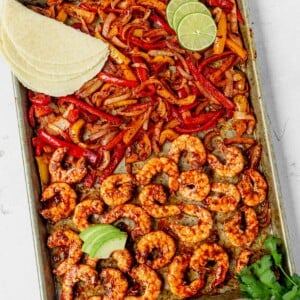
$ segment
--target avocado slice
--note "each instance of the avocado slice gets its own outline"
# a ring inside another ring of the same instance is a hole
[[[83,241],[85,241],[92,235],[100,234],[104,232],[110,231],[111,230],[115,230],[119,231],[119,229],[112,225],[108,224],[96,224],[90,226],[80,233],[79,236]]]
[[[117,233],[110,233],[106,235],[106,236],[94,243],[92,249],[90,253],[90,256],[96,258],[102,258],[104,259],[109,257],[113,251],[118,250],[123,250],[125,247],[126,242],[127,238],[127,233],[119,231],[121,232]]]

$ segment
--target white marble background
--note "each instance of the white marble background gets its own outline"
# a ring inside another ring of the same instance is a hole
[[[299,16],[300,8],[299,0],[248,0],[253,23],[254,36],[256,40],[258,58],[260,65],[264,96],[271,125],[273,140],[277,161],[293,253],[298,273],[300,273],[300,143],[300,64],[299,60],[300,52],[300,20]],[[28,204],[26,194],[13,93],[9,68],[0,56],[0,299],[11,300],[23,299],[30,300],[40,299],[37,278]]]

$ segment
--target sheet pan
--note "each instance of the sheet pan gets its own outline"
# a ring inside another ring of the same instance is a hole
[[[256,60],[256,54],[255,45],[249,21],[249,15],[246,0],[237,0],[240,9],[245,21],[245,26],[241,26],[241,30],[245,45],[249,52],[249,56],[246,71],[250,86],[251,103],[254,109],[257,119],[256,138],[262,145],[264,149],[261,164],[269,186],[269,199],[272,212],[272,222],[271,229],[272,233],[282,239],[286,251],[285,260],[287,270],[292,274],[295,270],[293,259],[291,255],[288,230],[283,207],[284,200],[281,194],[275,158],[271,138],[270,129],[268,121],[264,102],[262,96],[262,88],[260,83],[259,72]],[[39,214],[40,205],[39,201],[41,188],[34,157],[33,149],[31,145],[32,130],[29,125],[27,119],[27,113],[26,90],[15,77],[13,77],[14,91],[17,111],[20,140],[22,151],[24,169],[29,205],[36,259],[36,264],[38,276],[40,292],[40,298],[43,300],[58,299],[58,296],[51,270],[50,257],[46,244],[47,236],[47,227],[46,223]],[[240,299],[241,295],[237,292],[231,292],[217,296],[205,297],[201,297],[201,299]]]

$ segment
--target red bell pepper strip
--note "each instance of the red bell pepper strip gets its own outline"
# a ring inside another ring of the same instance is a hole
[[[35,109],[34,105],[31,105],[28,111],[28,118],[29,124],[33,129],[36,125],[35,118],[34,107]]]
[[[155,43],[148,43],[141,40],[131,35],[129,36],[128,37],[128,41],[135,46],[136,46],[144,50],[161,49],[165,48],[167,47],[166,42],[165,40],[160,41]]]
[[[175,35],[176,33],[168,24],[164,19],[156,14],[151,14],[149,18],[150,20],[156,24],[161,27],[167,32],[172,35]]]
[[[102,173],[99,177],[97,181],[101,184],[104,180],[106,178],[112,174],[119,164],[123,158],[125,154],[126,150],[126,145],[120,143],[116,145],[114,152],[111,157],[110,163],[108,166]]]
[[[234,5],[230,0],[206,0],[206,1],[209,6],[218,7],[222,8],[227,13],[231,12],[232,9]]]
[[[187,90],[186,92],[185,88],[182,88],[178,90],[177,93],[178,97],[181,99],[187,97],[188,95]]]
[[[183,128],[179,126],[175,127],[175,131],[181,134],[189,133],[193,133],[210,129],[215,127],[217,123],[218,120],[223,113],[223,111],[219,109],[218,114],[216,114],[212,117],[205,123],[200,126],[192,127],[185,127]]]
[[[35,149],[35,152],[36,156],[41,156],[43,152],[43,148],[45,144],[39,137],[33,137],[32,139],[32,143]]]
[[[146,64],[143,58],[139,56],[133,55],[131,58],[133,63],[142,65],[140,66],[136,66],[135,68],[138,77],[141,82],[144,82],[149,79],[149,72],[147,68]],[[155,86],[153,84],[149,84],[148,86],[147,84],[147,89],[144,89],[139,95],[140,97],[153,96],[156,90]],[[145,65],[145,67],[141,66],[144,65]]]
[[[113,150],[116,146],[118,144],[123,140],[123,137],[125,133],[125,130],[124,130],[122,131],[121,131],[114,137],[104,146],[103,147],[104,150]]]
[[[208,65],[212,63],[222,59],[226,57],[235,54],[231,51],[225,51],[224,53],[212,55],[203,60],[198,66],[198,72],[202,72],[203,68]]]
[[[103,81],[109,83],[115,84],[119,86],[121,86],[133,88],[138,86],[139,84],[139,82],[134,80],[129,80],[117,77],[112,75],[108,73],[103,72],[99,72],[97,75],[98,78]]]
[[[196,125],[200,125],[204,123],[206,123],[214,119],[214,120],[219,118],[226,113],[224,109],[219,109],[221,110],[206,112],[204,112],[194,117],[189,117],[183,120],[184,124],[188,125],[186,126],[191,126],[191,125],[195,126]]]
[[[131,58],[134,64],[138,64],[143,65],[146,67],[140,66],[134,67],[137,73],[137,75],[140,81],[143,82],[149,79],[149,73],[145,62],[143,58],[139,56],[135,55],[132,55]]]
[[[236,11],[237,15],[237,19],[240,24],[245,25],[245,22],[240,10],[237,8]]]
[[[209,80],[204,77],[202,73],[199,73],[196,67],[193,63],[190,57],[187,57],[186,61],[189,68],[193,77],[197,80],[204,90],[208,93],[217,101],[226,108],[230,110],[232,110],[235,106],[235,104],[229,99],[212,84]]]
[[[97,163],[99,158],[97,154],[92,151],[88,149],[82,148],[75,144],[68,142],[65,141],[58,138],[57,137],[47,133],[45,130],[39,128],[38,133],[38,138],[46,144],[50,145],[52,147],[56,148],[63,147],[67,147],[68,149],[68,153],[73,156],[77,158],[85,157],[90,163],[94,165]]]
[[[122,119],[116,116],[111,115],[104,112],[95,107],[94,107],[83,101],[73,96],[67,96],[63,97],[60,97],[58,101],[61,103],[67,102],[75,104],[75,105],[84,110],[90,113],[106,120],[109,122],[116,124],[120,124],[122,123]]]
[[[35,93],[31,91],[28,92],[28,97],[31,103],[38,106],[40,105],[45,106],[43,105],[48,105],[51,101],[51,97],[47,95],[40,93]]]

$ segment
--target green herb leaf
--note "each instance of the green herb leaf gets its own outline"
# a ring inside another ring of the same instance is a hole
[[[282,254],[280,254],[277,250],[278,246],[281,244],[281,240],[278,238],[274,236],[268,236],[265,240],[264,242],[265,248],[269,250],[270,251],[273,258],[276,266],[277,266],[281,265],[282,261]]]

